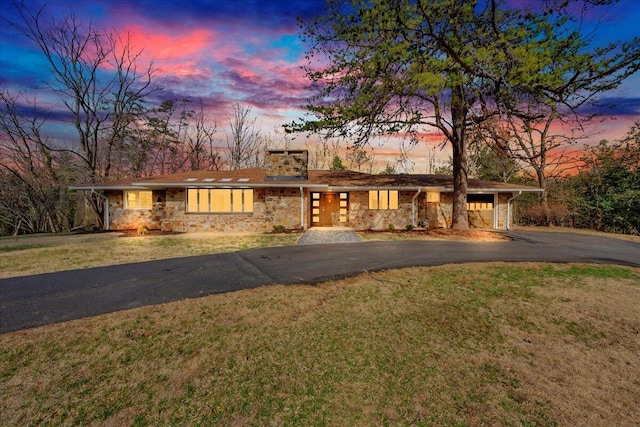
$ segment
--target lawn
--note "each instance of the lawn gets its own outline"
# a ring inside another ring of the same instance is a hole
[[[0,411],[5,425],[85,425],[354,426],[469,426],[492,425],[519,426],[637,426],[640,419],[640,269],[614,266],[526,264],[469,264],[379,272],[314,286],[274,286],[142,308],[13,333],[0,335]]]
[[[239,233],[197,233],[144,236],[123,236],[121,232],[106,233],[67,235],[46,235],[7,237],[0,238],[0,279],[4,278],[59,271],[171,258],[219,253],[254,248],[294,245],[300,237],[300,233],[286,234]]]

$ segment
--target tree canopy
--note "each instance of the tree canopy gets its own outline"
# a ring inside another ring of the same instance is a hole
[[[434,129],[451,145],[453,153],[454,201],[452,224],[454,228],[468,229],[466,210],[467,168],[467,143],[469,131],[488,119],[507,113],[524,117],[523,100],[538,106],[550,102],[576,109],[590,99],[592,93],[614,87],[638,67],[637,47],[632,44],[614,44],[588,52],[589,41],[575,24],[566,1],[548,2],[538,10],[512,8],[502,0],[352,0],[348,1],[328,0],[324,15],[302,24],[303,39],[309,44],[307,75],[318,89],[318,94],[308,106],[312,117],[291,126],[292,130],[320,132],[328,136],[348,137],[358,147],[376,136],[397,134],[416,142],[427,127]],[[539,116],[538,111],[529,110],[533,119]]]

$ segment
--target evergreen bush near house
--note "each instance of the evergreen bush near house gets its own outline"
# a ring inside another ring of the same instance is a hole
[[[287,230],[286,229],[283,225],[274,225],[273,228],[273,232],[276,233],[283,233]]]

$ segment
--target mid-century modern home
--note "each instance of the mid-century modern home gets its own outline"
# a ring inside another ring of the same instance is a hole
[[[266,153],[265,167],[227,171],[194,171],[148,178],[135,178],[113,182],[75,186],[76,190],[101,192],[105,199],[105,223],[110,230],[136,229],[143,226],[175,232],[210,231],[271,231],[275,225],[288,229],[305,229],[318,226],[345,226],[360,230],[385,230],[390,228],[403,229],[408,225],[436,228],[449,228],[451,224],[453,182],[452,177],[438,175],[418,174],[376,175],[352,171],[308,170],[308,152],[304,150],[273,150]],[[542,191],[538,188],[486,181],[468,180],[467,207],[471,226],[477,228],[508,229],[511,221],[511,201],[522,193]]]

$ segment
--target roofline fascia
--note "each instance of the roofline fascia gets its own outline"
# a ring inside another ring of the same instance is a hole
[[[152,189],[145,186],[131,185],[122,185],[120,186],[70,186],[69,189],[73,191],[91,191],[102,190],[100,191],[109,190],[148,190]]]
[[[328,184],[309,184],[305,185],[298,182],[292,182],[285,184],[268,183],[234,182],[204,182],[159,183],[131,183],[135,186],[143,186],[151,188],[267,188],[271,187],[282,188],[327,188]]]
[[[479,193],[509,193],[521,191],[522,192],[529,192],[533,193],[540,192],[544,192],[544,189],[536,188],[532,188],[528,189],[524,188],[514,188],[508,189],[502,188],[498,189],[486,188],[481,188],[475,189],[468,189],[467,192],[468,194]],[[452,188],[450,191],[453,192]]]
[[[387,190],[410,191],[446,191],[446,187],[424,186],[407,186],[401,187],[395,186],[328,186],[328,190],[333,191],[358,191],[381,190]]]
[[[310,184],[290,183],[286,184],[264,183],[240,183],[234,182],[224,183],[220,182],[202,183],[134,183],[130,185],[112,186],[70,186],[69,189],[73,191],[136,190],[146,190],[176,188],[272,188],[296,188],[317,189],[329,191],[359,191],[382,190],[415,191],[430,191],[453,192],[453,188],[440,186],[406,186],[402,187],[384,186],[331,186],[327,184]],[[546,190],[539,188],[502,188],[498,189],[494,188],[467,188],[467,194],[482,193],[511,193],[517,191],[533,193],[543,192]]]

